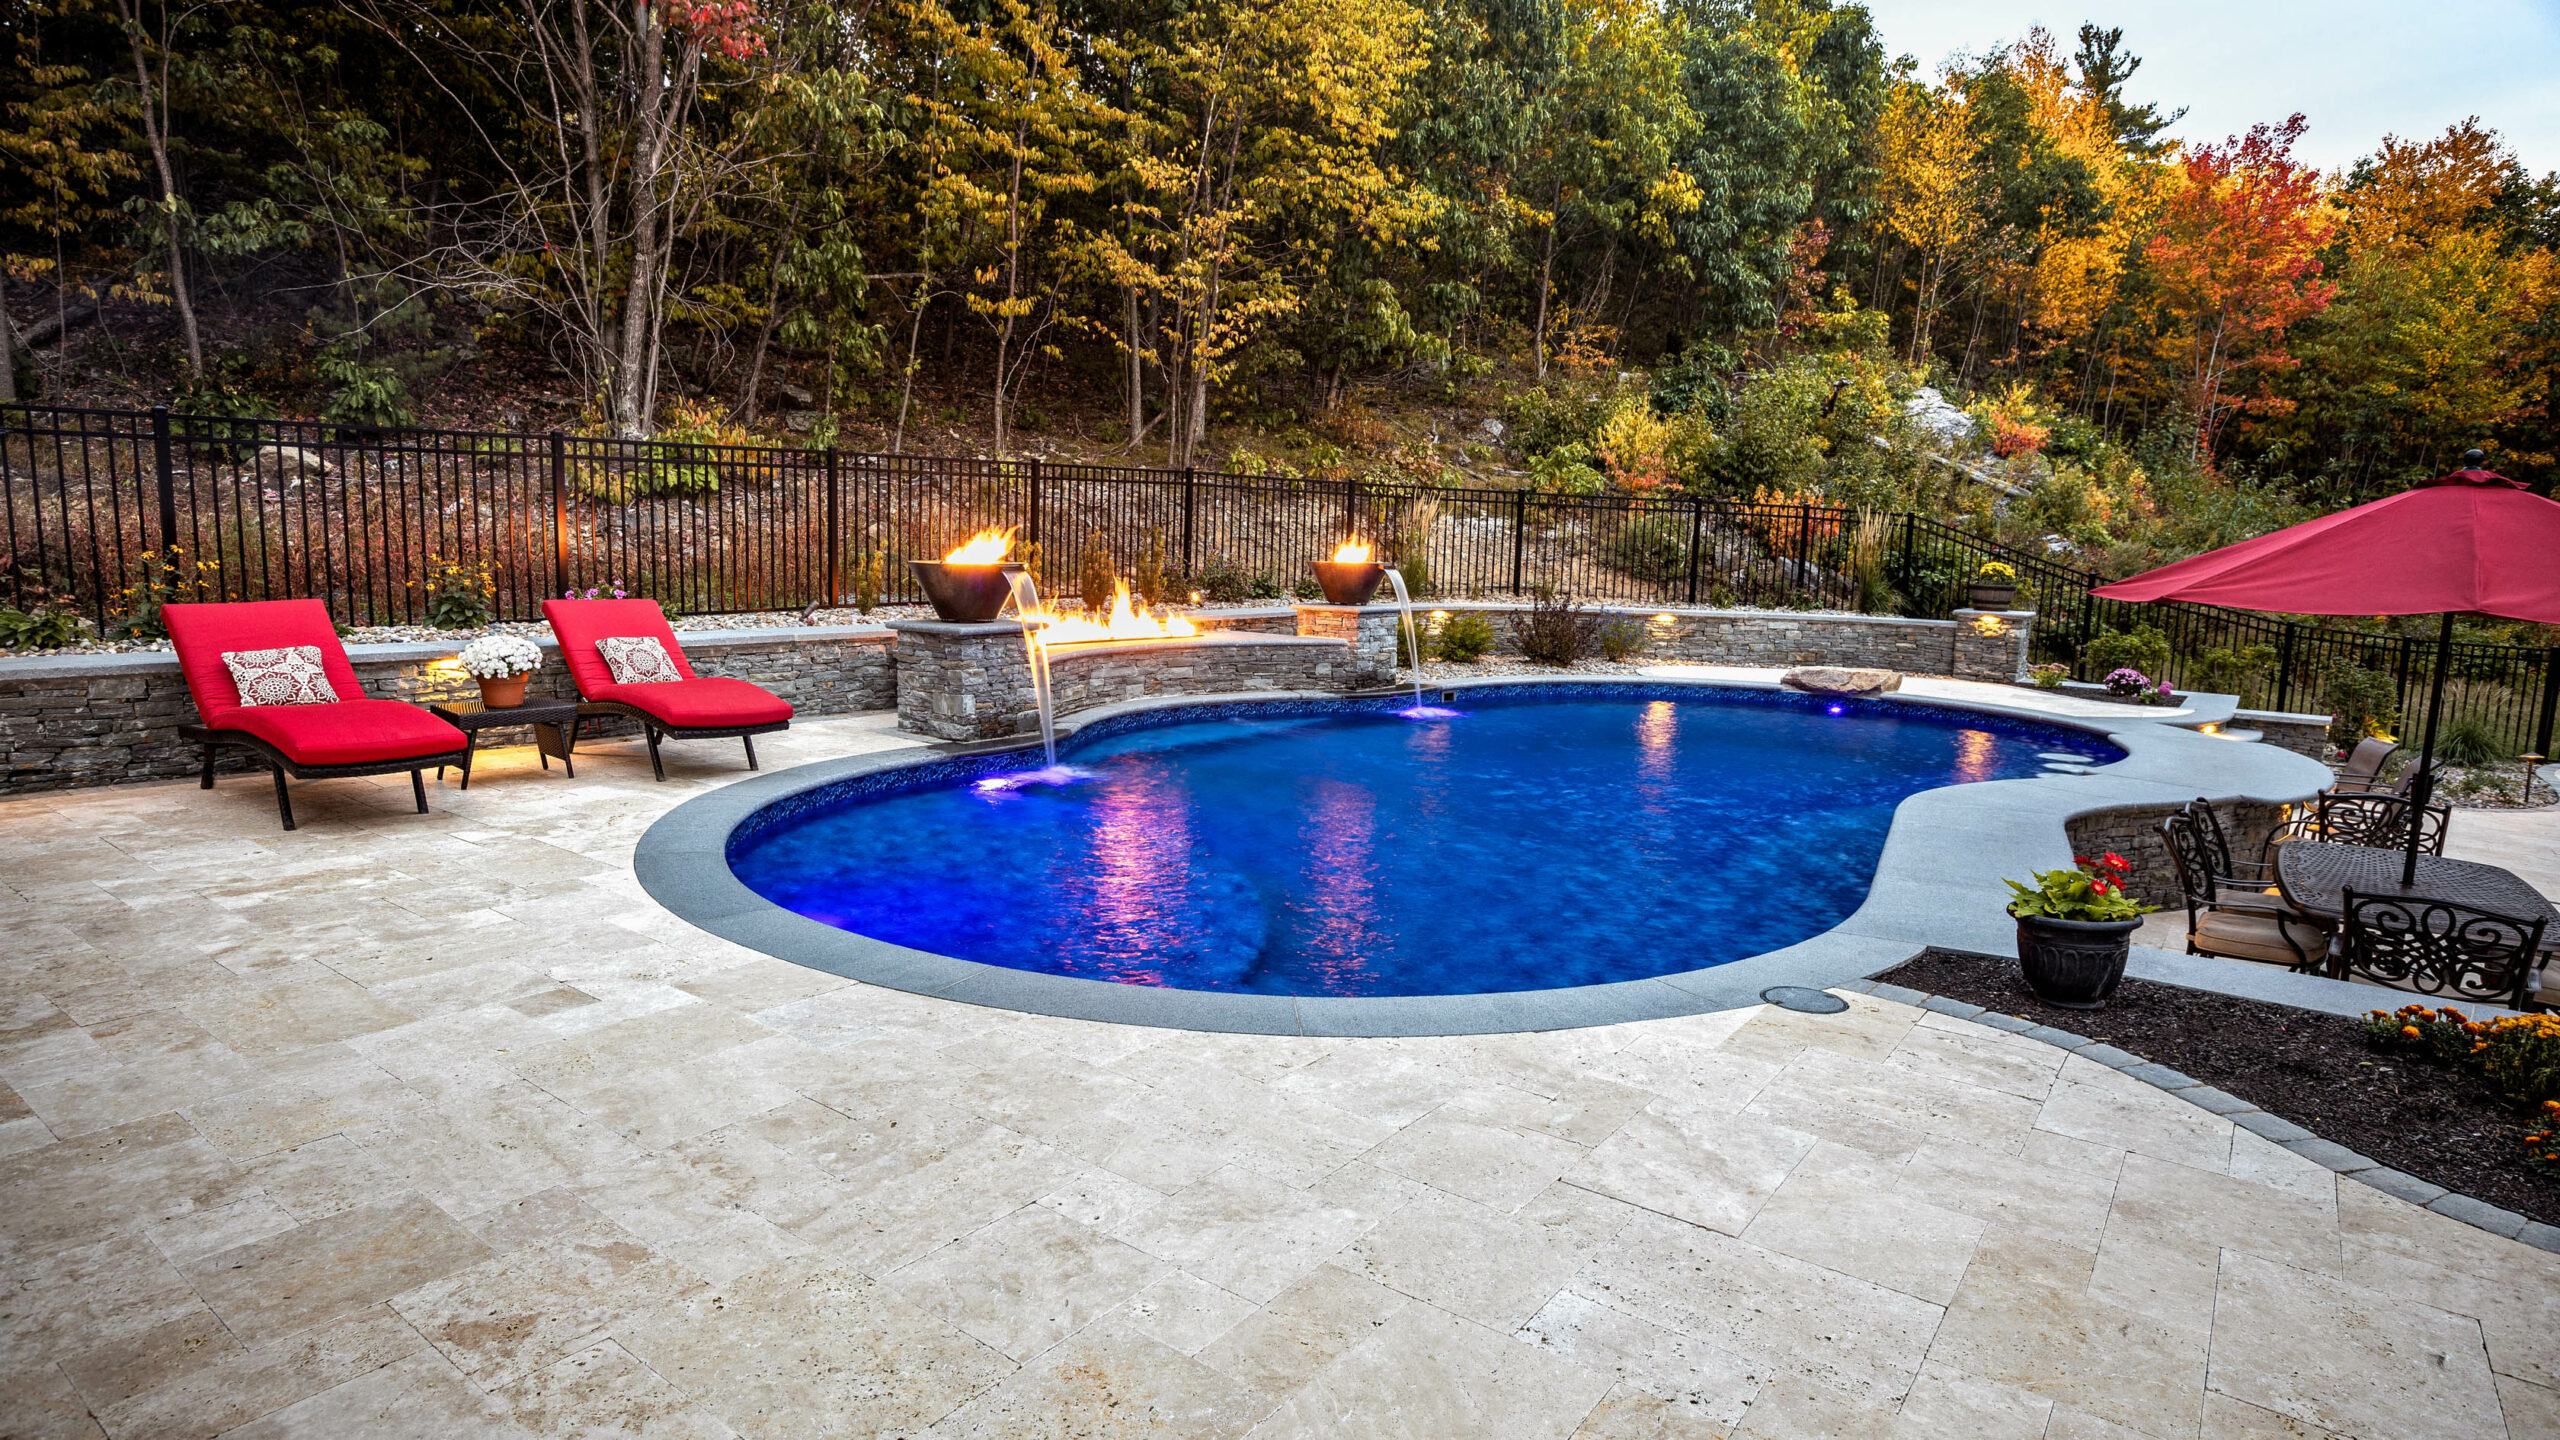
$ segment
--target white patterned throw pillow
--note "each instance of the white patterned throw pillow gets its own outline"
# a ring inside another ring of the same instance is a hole
[[[683,678],[657,637],[606,637],[596,642],[615,683],[619,685],[677,682]]]
[[[221,658],[233,676],[243,707],[336,703],[339,698],[329,680],[318,647],[305,645],[255,651],[223,652]]]

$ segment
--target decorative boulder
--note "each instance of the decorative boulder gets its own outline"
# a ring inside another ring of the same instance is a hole
[[[1787,671],[1780,679],[1785,688],[1817,694],[1853,696],[1898,691],[1903,678],[1899,672],[1885,669],[1838,667],[1799,667]]]

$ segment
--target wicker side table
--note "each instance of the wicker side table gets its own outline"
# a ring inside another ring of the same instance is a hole
[[[511,726],[530,726],[534,731],[538,756],[547,772],[549,757],[561,757],[568,778],[574,778],[573,752],[578,726],[578,701],[530,695],[514,707],[492,708],[478,701],[439,702],[429,706],[430,712],[463,730],[469,743],[460,766],[462,774],[461,789],[468,790],[479,730]]]

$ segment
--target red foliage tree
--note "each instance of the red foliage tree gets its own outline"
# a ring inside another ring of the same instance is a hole
[[[2180,160],[2178,180],[2145,251],[2156,287],[2159,345],[2196,417],[2198,456],[2210,465],[2224,422],[2241,411],[2276,412],[2289,404],[2253,382],[2297,363],[2285,348],[2288,329],[2326,307],[2337,288],[2322,279],[2318,253],[2337,224],[2321,196],[2315,171],[2291,158],[2306,122],[2298,112],[2280,126],[2256,125],[2246,135],[2190,151]]]

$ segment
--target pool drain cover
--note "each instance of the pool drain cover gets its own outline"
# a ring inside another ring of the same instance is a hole
[[[1764,1002],[1795,1011],[1819,1014],[1839,1013],[1849,1008],[1846,1001],[1823,990],[1794,986],[1775,986],[1762,991],[1760,997]]]

